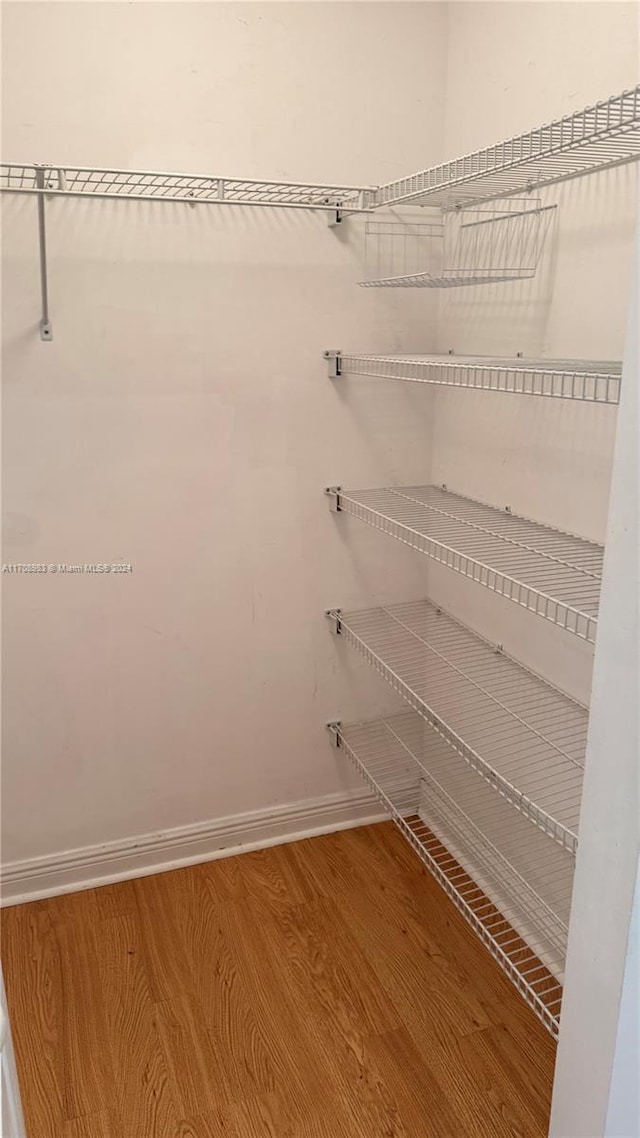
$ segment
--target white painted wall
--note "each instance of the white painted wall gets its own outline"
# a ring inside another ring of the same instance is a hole
[[[640,70],[637,3],[498,2],[457,2],[449,5],[445,137],[446,157],[468,152],[583,107],[637,83]],[[631,165],[539,191],[544,203],[558,205],[541,270],[534,280],[443,291],[439,306],[438,348],[462,353],[604,359],[622,359],[636,206],[637,166]],[[548,401],[441,389],[434,395],[433,481],[578,534],[600,541],[604,539],[616,417],[616,409]],[[428,571],[431,595],[577,698],[588,701],[592,667],[592,649],[514,605],[436,566]]]
[[[357,344],[371,350],[433,345],[431,301],[358,289],[358,243],[328,229],[323,214],[53,200],[48,206],[52,344],[40,342],[35,201],[4,197],[5,563],[132,562],[132,576],[5,576],[4,860],[12,862],[339,791],[349,777],[324,734],[326,719],[370,712],[377,681],[359,661],[341,670],[323,611],[329,604],[360,605],[421,594],[425,569],[419,558],[370,532],[353,545],[326,505],[322,487],[333,482],[373,484],[429,477],[430,409],[424,393],[383,387],[335,387],[327,378],[322,349]],[[7,3],[3,31],[3,158],[356,183],[378,182],[441,157],[446,12],[439,4],[331,4]]]

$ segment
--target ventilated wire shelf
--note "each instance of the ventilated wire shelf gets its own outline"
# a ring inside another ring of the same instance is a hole
[[[438,205],[446,209],[452,209],[470,202],[482,202],[536,188],[640,159],[640,85],[629,90],[536,129],[489,147],[379,187],[376,200],[380,206],[404,203]]]
[[[335,374],[358,375],[478,390],[575,400],[601,404],[617,405],[620,397],[621,363],[615,362],[574,360],[516,359],[443,355],[394,355],[382,356],[339,353],[336,358]]]
[[[130,200],[175,201],[190,203],[229,204],[249,206],[275,206],[312,209],[338,209],[342,212],[359,212],[369,210],[376,199],[373,188],[302,183],[263,181],[212,176],[51,165],[2,163],[0,167],[0,189],[6,192]]]
[[[532,827],[456,762],[447,744],[413,712],[349,727],[336,723],[329,726],[339,746],[343,748],[422,860],[551,1033],[557,1035],[560,1010],[573,872],[573,858]]]
[[[430,219],[393,213],[383,218],[368,218],[365,227],[365,250],[366,280],[360,282],[364,287],[441,288],[466,286],[533,278],[537,270],[549,224],[556,206],[542,206],[538,199],[518,199],[500,202],[499,206],[474,208],[450,214],[439,213]]]
[[[435,486],[354,490],[331,487],[326,490],[337,510],[354,516],[439,562],[587,641],[594,642],[602,571],[603,548],[597,544]]]
[[[570,853],[576,853],[588,716],[587,710],[429,601],[423,600],[354,612],[328,610],[338,632],[361,653],[420,716],[448,743],[452,750],[498,794]]]
[[[540,186],[639,159],[640,155],[640,85],[577,113],[488,148],[379,187],[269,181],[188,174],[89,167],[51,163],[1,163],[0,168],[0,187],[3,191],[133,199],[283,206],[302,208],[338,208],[345,212],[357,212],[408,202],[437,205],[448,209],[533,190]]]

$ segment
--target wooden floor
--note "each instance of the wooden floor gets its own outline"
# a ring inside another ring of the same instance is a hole
[[[2,911],[3,960],[29,1138],[484,1138],[546,1136],[555,1048],[551,1039],[389,822]]]

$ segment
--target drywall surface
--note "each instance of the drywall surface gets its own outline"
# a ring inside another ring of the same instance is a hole
[[[630,260],[636,212],[637,165],[633,164],[538,191],[542,205],[557,205],[536,279],[444,291],[439,304],[438,350],[460,353],[605,360],[622,358],[630,276]],[[638,5],[629,3],[459,3],[449,4],[445,148],[449,158],[515,135],[616,93],[639,82]],[[434,400],[433,481],[471,496],[600,542],[604,540],[617,409],[538,398],[438,390]],[[435,598],[582,701],[588,700],[592,665],[591,649],[510,603],[435,567],[430,573],[430,591]]]
[[[59,200],[47,203],[53,343],[40,342],[36,205],[30,197],[4,197],[5,564],[131,564],[132,573],[4,575],[4,860],[13,862],[328,794],[355,784],[325,737],[325,720],[371,713],[380,687],[360,660],[342,667],[323,609],[402,599],[425,591],[422,559],[373,533],[330,514],[322,489],[332,483],[371,485],[429,478],[431,415],[425,394],[388,385],[341,386],[328,380],[322,349],[407,350],[435,346],[431,303],[358,288],[360,230],[330,231],[323,213]],[[4,159],[360,184],[381,181],[442,157],[445,13],[440,4],[354,3],[331,4],[247,3],[79,4],[60,2],[4,5]]]
[[[640,559],[638,449],[640,426],[638,387],[640,379],[640,342],[638,333],[640,262],[640,240],[636,247],[635,285],[631,300],[606,547],[604,579],[594,677],[581,817],[581,839],[577,858],[567,961],[567,972],[551,1119],[551,1138],[635,1138],[638,1129],[617,1129],[615,1123],[631,1117],[633,1096],[637,1105],[638,1023],[637,987],[631,975],[625,982],[625,966],[632,971],[634,946],[631,926],[640,841],[639,724],[638,693],[640,685],[638,570]]]

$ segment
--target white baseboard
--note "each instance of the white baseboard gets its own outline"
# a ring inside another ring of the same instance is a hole
[[[13,905],[138,877],[322,834],[381,821],[384,817],[370,792],[359,790],[328,795],[304,801],[226,817],[164,831],[5,864],[0,874],[1,905]]]

